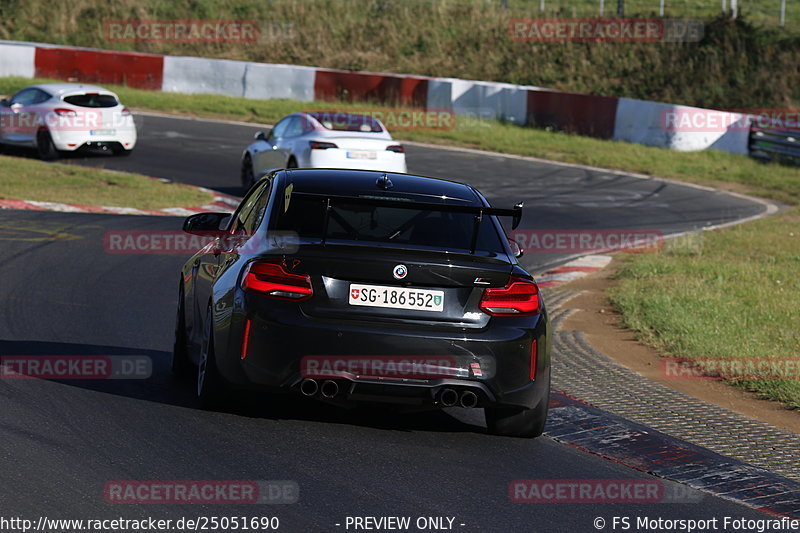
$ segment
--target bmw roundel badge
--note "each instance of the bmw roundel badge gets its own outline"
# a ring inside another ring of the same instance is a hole
[[[393,272],[393,277],[399,280],[403,279],[407,276],[408,272],[407,268],[404,264],[399,264],[394,267]]]

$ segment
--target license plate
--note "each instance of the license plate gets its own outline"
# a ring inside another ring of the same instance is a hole
[[[427,311],[442,312],[444,305],[444,291],[386,286],[355,284],[351,284],[349,294],[349,305]]]
[[[347,151],[347,157],[353,159],[377,159],[377,153],[369,151]]]
[[[90,134],[93,135],[113,135],[116,133],[115,129],[99,129],[97,130],[90,130]]]

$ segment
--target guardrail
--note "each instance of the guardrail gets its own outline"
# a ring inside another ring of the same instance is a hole
[[[765,129],[753,127],[750,131],[749,146],[750,155],[756,158],[766,160],[776,160],[787,163],[800,164],[800,131],[787,129]]]

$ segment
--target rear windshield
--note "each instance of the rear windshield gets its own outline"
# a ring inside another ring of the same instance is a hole
[[[105,94],[87,93],[88,94],[83,94],[67,96],[63,98],[65,102],[76,106],[90,108],[108,108],[118,106],[118,101],[114,96]]]
[[[309,114],[313,117],[326,129],[336,131],[354,131],[377,133],[383,132],[381,125],[376,119],[365,115],[331,112],[316,112]]]
[[[474,214],[342,203],[337,202],[331,209],[325,234],[327,240],[353,241],[391,245],[408,248],[433,248],[440,250],[470,252],[474,220]],[[280,215],[276,225],[278,230],[296,232],[302,238],[319,239],[323,234],[325,206],[322,199],[292,196],[288,210]],[[484,217],[479,227],[475,253],[504,254],[504,249],[490,217]]]

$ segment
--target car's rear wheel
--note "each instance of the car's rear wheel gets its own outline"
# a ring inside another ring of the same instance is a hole
[[[218,409],[223,406],[225,395],[224,384],[217,368],[214,351],[213,332],[212,322],[213,320],[211,307],[209,306],[204,324],[203,338],[201,347],[200,362],[198,366],[197,379],[197,396],[200,401],[201,406],[205,409],[212,410]]]
[[[532,409],[522,408],[486,408],[485,413],[488,430],[492,434],[496,435],[514,437],[533,438],[541,436],[546,424],[549,400],[549,395],[542,399],[538,406]]]
[[[116,146],[118,147],[113,147],[112,150],[113,155],[125,157],[130,156],[133,150],[128,150],[121,146]]]
[[[40,159],[47,161],[55,160],[58,156],[58,152],[54,144],[49,130],[42,128],[37,132],[36,141],[37,152]]]
[[[188,354],[185,321],[184,298],[183,285],[182,282],[179,291],[179,297],[175,328],[175,334],[172,358],[171,367],[173,374],[179,377],[184,377],[188,375],[192,365],[189,359]]]
[[[242,160],[241,169],[241,179],[242,185],[245,190],[249,190],[255,182],[255,177],[254,175],[251,157],[246,154]]]

